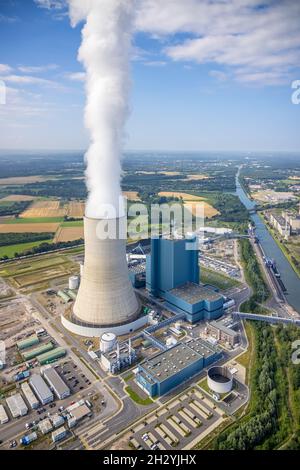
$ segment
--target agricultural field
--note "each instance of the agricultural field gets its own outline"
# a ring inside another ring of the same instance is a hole
[[[70,203],[69,201],[67,208],[66,215],[71,218],[75,218],[82,219],[84,215],[85,209],[85,204],[84,202],[72,201]]]
[[[20,176],[16,177],[0,178],[0,185],[6,186],[13,185],[13,186],[18,185],[22,185],[32,183],[41,182],[46,180],[49,179],[42,176],[35,175],[33,176]]]
[[[55,242],[65,242],[70,241],[77,240],[84,237],[83,225],[81,226],[66,226],[68,227],[63,226],[58,229],[54,239]]]
[[[16,195],[12,194],[12,195],[7,196],[0,199],[0,202],[14,202],[31,201],[37,199],[37,197],[28,195]]]
[[[184,202],[191,201],[201,201],[205,199],[205,198],[191,194],[186,193],[182,192],[170,191],[163,191],[158,193],[159,196],[164,197],[175,198],[179,198],[183,200]]]
[[[45,240],[41,240],[33,242],[23,243],[16,244],[7,246],[0,246],[0,259],[7,255],[8,258],[12,258],[14,257],[16,253],[22,253],[27,250],[29,250],[34,247],[41,245],[43,243],[49,243],[52,241],[48,239]]]
[[[36,223],[10,223],[0,224],[0,233],[24,233],[29,232],[33,233],[44,232],[56,232],[59,226],[59,223],[49,222],[41,222],[37,221]]]
[[[59,200],[43,200],[41,201],[34,201],[30,206],[30,207],[20,214],[20,217],[25,219],[29,218],[39,218],[64,217],[66,214],[66,209]]]
[[[141,201],[140,197],[139,196],[137,191],[124,191],[123,194],[129,201]]]

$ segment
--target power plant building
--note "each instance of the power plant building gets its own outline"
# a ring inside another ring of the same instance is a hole
[[[143,361],[138,365],[138,370],[135,377],[137,384],[151,397],[164,395],[193,376],[198,373],[204,368],[221,358],[221,352],[216,348],[199,338],[185,343],[178,343],[173,347],[157,354],[151,358]]]
[[[220,317],[223,313],[223,308],[224,300],[223,296],[209,287],[199,285],[199,251],[197,247],[195,238],[185,239],[161,238],[151,240],[151,254],[147,255],[146,268],[146,286],[153,296],[164,298],[167,301],[167,305],[179,312],[184,312],[187,320],[193,323],[203,319],[210,320]]]

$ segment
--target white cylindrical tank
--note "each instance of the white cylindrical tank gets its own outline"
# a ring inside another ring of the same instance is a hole
[[[179,320],[178,322],[176,322],[174,326],[175,326],[176,329],[180,330],[182,326],[182,324]]]
[[[82,263],[80,263],[80,275],[82,278],[83,274],[84,264]]]
[[[227,367],[223,366],[213,366],[208,370],[207,375],[207,383],[210,389],[214,392],[221,394],[227,393],[231,391],[233,386],[233,375]]]
[[[79,282],[80,284],[79,277],[80,276],[76,276],[74,275],[75,276],[70,276],[69,279],[69,289],[71,290],[75,290],[79,288]]]
[[[117,338],[115,334],[110,332],[107,332],[102,335],[100,339],[100,351],[103,353],[108,352],[115,348],[115,347],[117,343]]]

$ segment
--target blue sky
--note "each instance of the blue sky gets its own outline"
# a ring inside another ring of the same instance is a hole
[[[212,3],[208,0],[164,0],[163,4],[157,0],[140,0],[131,66],[132,72],[131,113],[126,130],[126,148],[152,150],[291,150],[299,151],[300,106],[291,103],[291,82],[300,79],[300,3],[296,0],[265,0],[262,6],[258,0],[216,0]],[[75,28],[71,27],[65,0],[0,0],[0,78],[7,88],[6,105],[0,103],[0,147],[10,149],[86,149],[89,137],[83,125],[84,92],[83,70],[77,59],[82,23]]]

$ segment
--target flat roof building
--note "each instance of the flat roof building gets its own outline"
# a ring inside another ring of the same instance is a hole
[[[67,432],[66,428],[63,425],[62,427],[52,432],[52,440],[53,442],[57,442],[64,438],[66,436]]]
[[[61,400],[69,396],[70,396],[70,390],[69,388],[62,379],[57,372],[53,367],[49,367],[43,371],[43,375],[50,387],[50,388],[56,395]]]
[[[21,388],[24,395],[31,409],[35,409],[39,407],[39,402],[29,385],[28,382],[24,382],[21,384]]]
[[[1,403],[0,405],[0,423],[1,425],[7,423],[9,420],[8,416],[3,405]]]
[[[138,366],[135,379],[138,385],[148,394],[152,397],[162,395],[169,392],[170,390],[184,382],[221,357],[221,352],[216,348],[212,346],[203,340],[199,338],[183,343],[182,341],[169,349],[141,362]]]
[[[223,341],[229,344],[233,347],[240,342],[240,336],[238,332],[227,326],[221,321],[212,321],[207,324],[207,328],[206,329],[208,334],[212,335],[214,337],[219,341]]]
[[[86,404],[83,404],[73,409],[70,412],[71,416],[77,420],[75,421],[79,421],[85,417],[91,414],[91,410],[90,409]]]
[[[49,418],[46,418],[42,420],[38,425],[40,432],[44,435],[52,431],[53,427],[53,426]]]
[[[20,393],[16,393],[16,394],[6,398],[6,402],[13,417],[14,418],[15,418],[26,415],[28,412],[28,408],[25,403]]]
[[[38,398],[43,405],[52,402],[54,398],[53,394],[41,376],[37,374],[34,374],[29,381],[30,385],[33,389]]]

